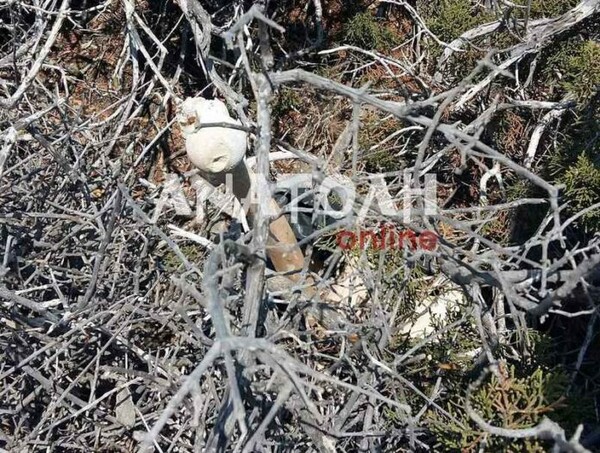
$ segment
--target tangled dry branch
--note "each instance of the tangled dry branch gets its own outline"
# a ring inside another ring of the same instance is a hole
[[[598,303],[589,295],[600,281],[600,242],[597,234],[577,243],[570,233],[572,224],[599,205],[568,215],[560,188],[533,168],[546,128],[575,106],[569,95],[561,103],[527,97],[522,89],[489,92],[497,78],[519,78],[515,65],[600,12],[600,0],[584,0],[559,18],[526,21],[501,20],[472,28],[448,44],[434,35],[411,2],[383,2],[408,14],[414,36],[389,54],[349,45],[326,50],[324,7],[319,0],[306,1],[314,35],[303,48],[285,49],[291,31],[279,24],[276,8],[259,1],[244,11],[245,2],[177,0],[176,6],[161,2],[0,1],[0,345],[0,451],[293,451],[424,450],[432,447],[423,414],[432,410],[448,422],[464,423],[439,403],[445,383],[440,374],[430,395],[422,391],[412,367],[427,360],[427,347],[455,328],[474,322],[480,342],[472,347],[474,371],[496,370],[506,348],[518,355],[507,330],[523,336],[528,324],[555,314],[590,316],[589,332],[593,332]],[[351,213],[338,222],[314,228],[300,241],[308,258],[301,279],[281,284],[266,260],[269,190],[259,190],[252,230],[244,231],[223,205],[210,204],[210,197],[194,194],[182,139],[173,118],[180,100],[200,92],[225,100],[250,136],[257,174],[272,182],[278,158],[292,159],[315,184],[301,197],[318,199],[318,181],[347,179],[359,188]],[[405,249],[395,273],[387,277],[385,250],[373,258],[364,251],[352,257],[337,248],[315,269],[309,258],[337,229],[367,225],[393,224],[415,232],[434,231],[440,242],[435,252]],[[449,289],[459,293],[464,308],[457,319],[400,350],[391,347],[417,320],[402,304],[417,269],[427,269],[426,286],[436,297]],[[425,175],[458,173],[474,165],[479,193],[458,206],[449,206],[458,188],[432,214],[418,201],[409,221],[366,195],[376,188],[389,203],[401,202],[407,192],[424,191]],[[328,144],[319,141],[330,132],[316,116],[305,123],[304,147],[290,141],[273,123],[275,100],[290,88],[322,102],[314,115],[333,116],[332,106],[346,111],[342,125]],[[501,27],[515,27],[522,40],[506,51],[485,56],[469,74],[451,88],[441,88],[447,63],[468,44]],[[523,161],[491,147],[484,133],[496,115],[519,110],[541,116]],[[390,90],[354,83],[351,68],[344,77],[314,72],[307,58],[340,54],[367,67],[380,67],[401,88]],[[577,435],[568,440],[559,425],[548,420],[528,430],[494,428],[466,400],[469,414],[483,432],[504,437],[550,439],[558,451],[586,451]],[[509,244],[490,235],[487,227],[506,212],[522,212],[545,205],[537,229],[524,241]],[[174,173],[199,215],[183,217],[164,209],[166,173]],[[402,171],[390,171],[378,179],[361,165],[367,151],[393,149],[393,158],[406,162]],[[377,115],[398,125],[368,150],[362,142],[367,115]],[[433,76],[419,71],[424,35],[445,47]],[[508,201],[495,196],[508,177],[530,184],[535,194]],[[321,296],[342,285],[349,295],[335,306]],[[569,300],[576,291],[587,293],[587,306],[571,309]],[[395,292],[386,294],[385,279],[397,280]],[[357,305],[351,293],[365,293]]]

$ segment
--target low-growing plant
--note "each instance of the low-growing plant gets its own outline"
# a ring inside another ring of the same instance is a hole
[[[565,13],[578,4],[579,0],[535,0],[531,2],[530,18],[534,19],[543,18],[555,18]],[[517,5],[527,6],[527,0],[519,0],[515,2]],[[519,10],[521,16],[523,16],[524,10]]]
[[[494,19],[494,14],[478,6],[474,6],[470,0],[440,0],[432,2],[424,2],[419,6],[427,26],[440,40],[449,43],[467,31]],[[483,49],[488,46],[477,44],[477,47],[467,44],[461,52],[456,53],[445,70],[454,80],[459,80],[469,74],[486,53]],[[428,44],[434,61],[438,59],[443,49],[431,40]]]
[[[365,161],[365,167],[366,171],[374,173],[382,173],[398,171],[403,167],[403,159],[397,156],[395,151],[399,149],[400,143],[406,138],[400,137],[388,141],[385,145],[377,147],[391,134],[403,127],[402,123],[394,118],[383,118],[372,112],[366,112],[361,120],[361,127],[359,131],[359,145],[362,151],[361,159]]]
[[[544,416],[562,422],[567,421],[574,415],[569,407],[574,407],[581,403],[574,397],[566,396],[569,378],[562,368],[546,369],[539,367],[530,375],[520,375],[515,366],[501,367],[501,378],[493,376],[472,393],[470,403],[474,411],[493,426],[509,429],[520,429],[531,428],[540,422]],[[433,432],[437,440],[436,451],[455,451],[472,452],[484,450],[490,452],[546,452],[549,445],[536,439],[510,439],[492,435],[480,429],[469,416],[465,407],[466,393],[458,397],[451,398],[446,405],[446,409],[454,421],[432,410],[429,415]],[[580,415],[576,417],[580,421],[588,406],[579,406]]]
[[[582,41],[574,38],[556,44],[547,58],[543,70],[543,76],[546,85],[553,89],[574,94],[579,102],[583,104],[597,92],[600,85],[600,44],[591,40]]]
[[[439,39],[449,42],[457,38],[465,32],[477,26],[493,19],[494,15],[480,8],[474,7],[470,0],[442,0],[435,2],[430,2],[423,6],[425,10],[425,17],[426,23],[430,30],[437,35]]]
[[[597,118],[598,109],[590,105],[584,115],[568,124],[568,133],[551,154],[547,166],[547,173],[554,183],[563,185],[563,201],[569,204],[564,214],[572,215],[600,201],[600,123]],[[579,218],[575,224],[583,227],[583,231],[594,232],[600,228],[600,210],[592,210]]]
[[[566,90],[575,94],[579,100],[583,100],[588,99],[600,89],[600,44],[592,40],[588,40],[581,44],[574,55],[568,58],[565,70],[565,79],[563,85]]]
[[[386,50],[397,44],[397,37],[392,31],[381,23],[369,12],[363,12],[355,15],[344,25],[343,32],[344,43],[368,49]]]
[[[273,116],[278,116],[286,113],[296,108],[303,103],[300,96],[294,89],[284,88],[279,95],[274,103],[273,108]]]
[[[585,154],[580,154],[575,163],[566,169],[564,173],[558,177],[558,182],[562,183],[565,187],[565,195],[570,203],[569,212],[578,212],[600,201],[600,165]],[[600,225],[600,210],[596,209],[582,215],[580,223],[585,227],[592,231],[596,231]]]
[[[176,272],[182,265],[181,259],[177,256],[173,250],[168,249],[163,256],[161,262],[162,265],[167,272],[172,273]],[[180,246],[181,251],[189,261],[194,263],[201,262],[205,257],[203,249],[194,244],[185,244]]]

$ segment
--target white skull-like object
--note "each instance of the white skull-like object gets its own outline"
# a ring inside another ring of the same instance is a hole
[[[230,117],[226,105],[220,100],[208,100],[201,97],[185,98],[185,100],[179,107],[178,120],[185,139],[185,143],[187,154],[194,166],[205,172],[214,174],[232,171],[244,158],[247,146],[247,133],[241,130],[224,127],[211,127],[199,128],[202,124],[215,123],[224,123],[240,125],[240,122]]]

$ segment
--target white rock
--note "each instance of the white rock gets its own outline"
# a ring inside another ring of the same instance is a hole
[[[133,401],[132,396],[128,387],[123,387],[117,394],[117,401],[115,409],[115,418],[122,424],[127,427],[131,427],[135,426],[136,422],[136,407]]]
[[[186,150],[189,158],[194,165],[202,171],[213,174],[227,172],[236,167],[244,158],[247,146],[247,135],[245,131],[222,127],[210,127],[197,129],[200,125],[210,123],[226,123],[240,125],[240,122],[230,117],[226,105],[220,100],[208,100],[200,97],[186,98],[179,108],[178,120],[185,139]]]

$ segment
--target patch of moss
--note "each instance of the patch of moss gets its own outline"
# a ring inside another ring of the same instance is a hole
[[[498,243],[504,245],[509,245],[511,237],[511,222],[513,221],[513,217],[511,211],[499,211],[491,215],[487,216],[488,221],[483,225],[479,231],[481,235]]]
[[[528,116],[521,112],[517,112],[508,110],[500,113],[497,117],[497,121],[494,121],[491,132],[491,138],[497,149],[504,154],[513,158],[524,153],[528,142],[527,137],[528,132],[527,127]]]
[[[195,263],[201,262],[205,256],[202,248],[195,244],[186,244],[179,247],[182,252],[190,262]],[[162,258],[162,264],[167,272],[172,273],[177,271],[182,265],[181,261],[174,251],[169,248]]]
[[[479,46],[486,47],[500,51],[508,49],[520,43],[518,36],[513,33],[508,31],[504,28],[500,28],[492,34],[483,38],[483,40],[479,40],[476,44]],[[479,41],[485,41],[481,43]],[[486,40],[488,44],[486,45]]]
[[[365,156],[366,170],[370,173],[383,173],[395,171],[399,169],[399,160],[388,150],[379,150],[369,151]]]

